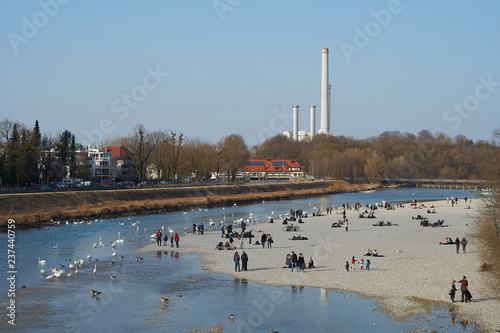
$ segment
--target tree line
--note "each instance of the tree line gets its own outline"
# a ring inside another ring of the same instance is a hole
[[[227,171],[229,179],[234,181],[238,171],[249,159],[296,159],[304,168],[306,173],[316,178],[343,179],[355,183],[368,182],[375,183],[385,178],[486,179],[489,168],[499,155],[500,149],[494,141],[474,141],[462,135],[452,138],[443,133],[433,134],[426,130],[420,131],[417,135],[396,131],[384,132],[378,136],[361,139],[343,136],[317,135],[311,139],[295,142],[282,135],[277,135],[256,146],[249,148],[241,135],[233,134],[224,137],[214,144],[203,140],[186,138],[182,133],[164,130],[148,131],[142,124],[138,124],[129,135],[107,140],[101,146],[111,145],[122,146],[138,172],[138,181],[146,180],[154,173],[159,179],[173,180],[191,177],[195,180],[209,180],[214,172],[218,176],[223,170]],[[3,186],[24,186],[31,183],[58,181],[67,176],[90,179],[87,168],[76,163],[76,150],[75,135],[66,130],[54,136],[42,134],[37,120],[33,128],[6,119],[0,123],[0,181]]]

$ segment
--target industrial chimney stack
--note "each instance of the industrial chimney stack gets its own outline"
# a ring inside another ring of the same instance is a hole
[[[322,48],[322,59],[321,82],[321,117],[320,128],[318,132],[320,134],[331,134],[330,127],[330,88],[328,74],[328,58],[329,50],[326,48]]]
[[[310,137],[313,138],[315,133],[315,110],[316,106],[315,105],[311,105],[310,108]]]
[[[299,106],[297,105],[293,105],[293,139],[294,141],[298,141],[298,112]]]

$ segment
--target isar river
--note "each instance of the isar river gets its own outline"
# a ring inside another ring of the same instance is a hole
[[[257,221],[298,209],[311,213],[315,207],[339,206],[359,202],[363,205],[385,201],[392,202],[426,201],[452,197],[478,197],[480,193],[458,190],[403,188],[389,188],[381,190],[357,193],[348,193],[293,200],[272,201],[249,205],[212,208],[194,207],[187,211],[159,215],[133,216],[77,223],[61,221],[59,225],[15,231],[15,248],[6,231],[0,234],[1,264],[5,274],[0,283],[0,300],[3,310],[0,331],[31,332],[128,332],[137,331],[190,332],[194,330],[207,330],[218,325],[225,332],[384,332],[413,332],[427,330],[442,332],[462,332],[475,327],[453,314],[446,305],[433,307],[431,314],[401,322],[380,311],[375,299],[366,299],[354,293],[316,288],[275,287],[252,283],[226,275],[210,273],[202,269],[196,255],[175,253],[169,246],[158,252],[140,253],[144,260],[137,261],[133,251],[150,243],[150,235],[159,229],[173,229],[181,235],[184,229],[203,222],[207,228],[211,221],[231,223],[236,219],[253,217]],[[71,263],[82,258],[86,262],[73,277],[66,277]],[[61,278],[46,279],[49,273],[41,274],[42,268],[48,271],[50,267],[66,270]],[[8,249],[14,250],[15,266],[9,266]],[[167,294],[171,297],[168,303],[161,302],[161,297]],[[91,290],[102,291],[101,295],[92,297]],[[116,256],[111,245],[118,239],[124,240],[115,244]],[[116,281],[110,280],[111,275],[120,277]],[[45,265],[39,264],[39,258],[46,261]],[[93,273],[95,264],[97,273]]]

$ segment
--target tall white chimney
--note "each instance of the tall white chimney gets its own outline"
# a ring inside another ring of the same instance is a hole
[[[299,106],[297,105],[293,105],[293,139],[294,141],[298,141],[298,112]]]
[[[316,106],[315,105],[311,105],[310,108],[310,137],[313,138],[315,133],[315,110]]]
[[[329,50],[326,48],[322,48],[322,60],[321,83],[321,117],[320,128],[318,133],[323,134],[331,134],[330,129],[330,119],[329,100],[330,102],[329,95],[329,90],[328,67],[328,58]]]

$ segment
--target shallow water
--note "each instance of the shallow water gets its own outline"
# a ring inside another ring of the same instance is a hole
[[[273,287],[250,283],[229,276],[209,273],[201,269],[196,255],[175,253],[168,246],[157,252],[140,254],[145,259],[137,261],[132,251],[150,243],[150,235],[163,226],[165,231],[171,227],[182,236],[183,229],[201,221],[208,227],[210,220],[231,222],[238,218],[248,219],[251,212],[255,220],[262,220],[271,215],[276,219],[278,215],[287,213],[290,209],[300,208],[310,213],[315,206],[340,205],[344,202],[365,204],[383,201],[433,200],[449,196],[474,197],[475,192],[429,189],[387,189],[368,193],[351,193],[296,200],[277,201],[245,206],[208,209],[199,209],[167,214],[93,221],[89,223],[61,225],[27,230],[17,230],[16,239],[16,322],[15,331],[35,332],[148,331],[188,332],[192,329],[206,330],[220,324],[226,332],[268,332],[272,329],[282,332],[301,331],[361,331],[386,332],[419,331],[423,328],[449,332],[457,332],[474,327],[461,322],[445,308],[435,308],[431,315],[412,319],[413,323],[397,321],[379,311],[375,299],[365,299],[352,293],[312,288]],[[47,280],[39,273],[38,257],[47,260],[45,268],[62,266],[68,272],[68,266],[75,259],[85,259],[85,265],[76,277]],[[8,282],[4,278],[0,284],[3,309],[7,307]],[[114,257],[115,265],[109,263],[113,260],[111,243],[118,238],[118,231],[125,242],[116,244],[116,252],[125,258]],[[7,234],[1,234],[0,248],[7,249]],[[91,289],[102,291],[101,297],[91,297]],[[13,327],[2,321],[0,327],[2,331]],[[92,243],[98,244],[101,236],[105,246],[93,248]],[[7,265],[5,256],[1,258],[2,268]],[[169,297],[167,303],[161,303],[161,296]],[[116,281],[111,281],[110,275],[117,275]],[[234,314],[234,323],[229,320],[230,314]],[[97,273],[93,274],[94,263],[97,267]],[[86,260],[88,253],[94,258]],[[130,224],[135,222],[139,228]]]

